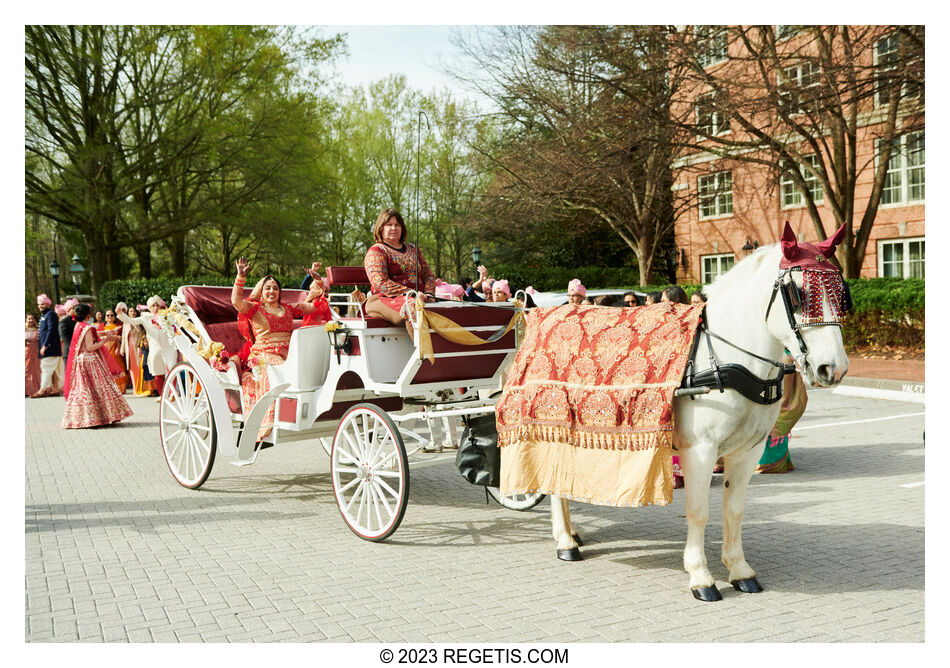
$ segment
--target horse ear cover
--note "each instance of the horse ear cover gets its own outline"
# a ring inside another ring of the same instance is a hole
[[[830,257],[834,255],[837,246],[840,244],[844,237],[846,229],[846,224],[843,224],[832,236],[824,241],[818,243],[817,246],[826,257]]]
[[[792,229],[790,223],[786,221],[783,233],[781,236],[781,247],[784,258],[791,261],[795,260],[798,256],[799,252],[796,235]]]

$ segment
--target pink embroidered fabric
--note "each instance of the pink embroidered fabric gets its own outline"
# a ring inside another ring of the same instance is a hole
[[[99,351],[88,352],[79,348],[80,343],[76,342],[70,355],[70,388],[61,427],[66,428],[84,428],[114,423],[132,415],[132,410],[118,390],[111,373]],[[79,330],[78,334],[81,340],[83,332]]]

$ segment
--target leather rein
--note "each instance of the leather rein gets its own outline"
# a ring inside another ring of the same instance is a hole
[[[781,400],[783,394],[782,385],[784,374],[796,373],[797,365],[777,362],[749,351],[733,343],[709,330],[706,314],[704,310],[690,353],[681,387],[685,389],[706,387],[718,389],[721,394],[726,389],[734,389],[751,401],[765,405],[771,405]],[[838,321],[824,321],[812,323],[797,323],[793,313],[801,307],[801,293],[796,283],[791,278],[791,272],[801,267],[793,267],[780,272],[774,283],[765,316],[766,322],[777,293],[781,295],[789,325],[797,339],[801,354],[796,357],[803,369],[808,350],[800,331],[802,327],[827,325],[842,326]],[[712,337],[737,350],[778,369],[778,376],[770,380],[758,377],[742,365],[734,363],[719,364],[712,347]],[[698,373],[693,370],[699,341],[703,336],[706,340],[711,368]],[[696,398],[694,394],[688,393],[691,400]]]

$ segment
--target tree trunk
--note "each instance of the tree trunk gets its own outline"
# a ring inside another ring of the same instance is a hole
[[[185,253],[185,232],[174,234],[170,239],[168,243],[172,259],[172,268],[175,276],[180,277],[185,275],[186,260]]]
[[[146,243],[135,244],[133,248],[136,254],[138,260],[139,274],[140,278],[152,278],[151,253],[151,242],[144,242]]]

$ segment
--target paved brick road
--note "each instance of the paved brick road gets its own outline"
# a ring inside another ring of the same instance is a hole
[[[483,492],[461,480],[446,454],[413,463],[411,502],[401,527],[389,542],[375,545],[358,539],[345,527],[333,501],[326,456],[316,442],[286,445],[263,452],[255,465],[237,469],[221,458],[201,491],[183,490],[169,476],[158,441],[157,406],[151,399],[130,399],[136,415],[116,428],[61,431],[62,398],[26,400],[26,577],[25,636],[27,641],[485,641],[664,641],[921,642],[924,638],[924,454],[923,415],[810,430],[821,424],[921,413],[921,405],[812,392],[808,411],[792,441],[795,473],[753,478],[744,528],[746,554],[767,591],[743,596],[720,580],[724,602],[704,605],[692,600],[681,564],[685,527],[682,495],[669,506],[629,510],[575,504],[572,515],[586,543],[584,563],[556,561],[546,502],[527,514],[485,505]],[[706,550],[715,576],[727,577],[718,555],[721,538],[721,477],[716,476]]]

